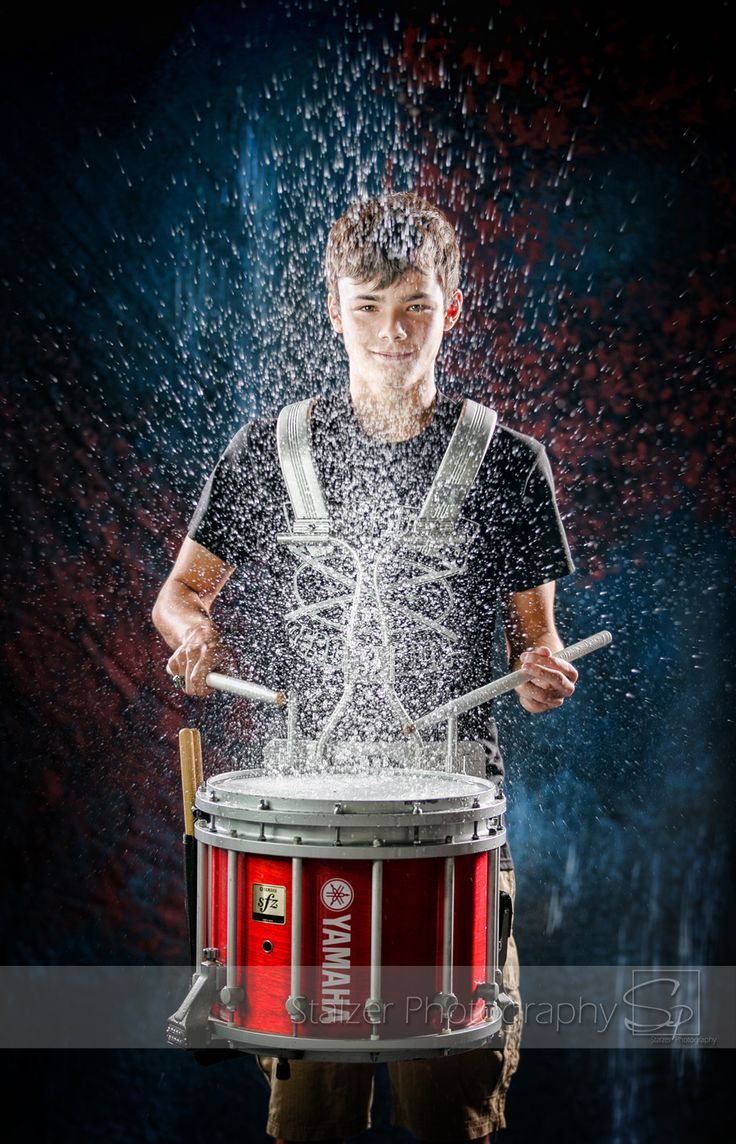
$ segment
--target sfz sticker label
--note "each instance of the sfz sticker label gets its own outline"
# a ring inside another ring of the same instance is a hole
[[[286,887],[267,884],[253,883],[252,888],[252,920],[285,924],[286,896]]]

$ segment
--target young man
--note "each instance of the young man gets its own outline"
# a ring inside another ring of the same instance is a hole
[[[400,192],[353,204],[330,232],[326,256],[328,319],[343,341],[349,364],[349,386],[336,396],[320,396],[310,407],[308,441],[333,526],[370,569],[389,536],[399,536],[422,506],[458,420],[462,404],[436,388],[435,366],[442,339],[458,322],[463,300],[459,285],[459,250],[454,232],[443,212],[412,194]],[[490,680],[494,621],[500,605],[510,665],[529,674],[516,693],[527,712],[540,713],[558,707],[574,692],[577,670],[553,654],[564,646],[554,622],[555,580],[573,570],[544,447],[530,437],[497,424],[459,514],[467,543],[462,557],[416,589],[397,566],[384,566],[384,604],[391,626],[393,678],[400,705],[417,716]],[[331,601],[326,624],[333,634],[305,631],[321,607],[293,609],[291,555],[276,543],[288,497],[277,449],[275,420],[258,419],[243,427],[230,442],[205,487],[174,566],[156,601],[152,619],[173,652],[167,664],[170,673],[184,678],[187,694],[207,696],[206,675],[213,668],[240,675],[237,657],[212,617],[213,602],[236,569],[246,575],[246,607],[263,600],[270,623],[254,623],[247,651],[253,674],[264,683],[299,693],[305,738],[317,738],[343,692],[344,680],[336,670],[346,601]],[[483,1049],[446,1058],[392,1063],[389,1067],[395,1121],[425,1142],[481,1139],[505,1123],[504,1098],[518,1059],[520,1020],[507,1030],[503,1051]],[[288,1081],[273,1079],[267,1132],[282,1140],[338,1140],[367,1128],[373,1078],[371,1065],[295,1062]],[[367,688],[356,689],[349,716],[353,730],[378,740],[397,736],[395,715]],[[488,774],[503,774],[495,724],[485,707],[459,717],[458,736],[483,743]],[[518,998],[518,960],[513,935],[508,943],[506,989]],[[503,847],[500,885],[514,897],[515,881],[510,851]],[[387,622],[367,605],[358,626],[369,633]]]

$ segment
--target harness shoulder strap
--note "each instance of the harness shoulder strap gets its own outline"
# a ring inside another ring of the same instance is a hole
[[[418,524],[442,523],[448,526],[457,520],[464,499],[475,480],[492,438],[497,422],[496,411],[469,399],[465,399],[454,431],[418,517]]]
[[[497,417],[496,411],[469,399],[465,399],[452,436],[418,517],[417,524],[452,524],[456,521],[466,495],[476,479],[496,427]],[[287,406],[280,411],[277,423],[277,444],[280,463],[293,511],[294,531],[312,534],[329,530],[328,512],[313,460],[308,417],[317,398],[310,398]]]
[[[329,527],[327,508],[314,464],[310,439],[309,418],[316,399],[310,398],[284,407],[279,414],[277,422],[277,445],[280,464],[292,507],[294,531],[312,534],[316,532],[327,532]]]

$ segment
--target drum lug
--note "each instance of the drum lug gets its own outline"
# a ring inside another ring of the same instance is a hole
[[[503,1024],[508,1025],[512,1024],[518,1015],[519,1007],[515,1000],[507,994],[502,992],[498,994],[497,1002],[501,1011]]]
[[[305,995],[290,996],[285,1000],[285,1007],[288,1015],[293,1023],[303,1023],[306,1019],[309,1007],[309,1000]]]
[[[475,991],[475,998],[484,1000],[487,1003],[493,1004],[497,1002],[500,992],[499,985],[495,982],[483,982],[477,984]]]
[[[236,1007],[244,1000],[245,992],[242,986],[231,986],[225,985],[220,991],[220,999],[222,1004],[230,1008]]]
[[[449,1019],[453,1010],[458,1004],[458,997],[452,993],[444,992],[439,992],[432,997],[432,1006],[438,1006],[445,1021]]]
[[[382,1024],[385,1016],[386,1004],[379,998],[368,998],[364,1005],[364,1017],[367,1022],[373,1025]]]

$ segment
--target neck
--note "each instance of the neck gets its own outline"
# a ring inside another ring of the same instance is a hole
[[[431,421],[434,413],[437,392],[434,377],[407,390],[382,390],[378,392],[352,378],[350,384],[350,395],[355,415],[362,430],[369,436],[388,442],[398,442],[407,440],[421,433]]]

